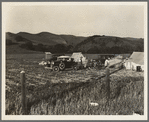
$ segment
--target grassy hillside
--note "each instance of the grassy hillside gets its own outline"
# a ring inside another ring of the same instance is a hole
[[[96,53],[94,54],[101,53],[118,53],[116,54],[123,53],[131,53],[134,51],[144,51],[144,39],[140,38],[125,38],[110,36],[104,36],[96,35],[88,37],[84,37],[69,35],[58,35],[47,32],[43,32],[36,34],[32,34],[24,32],[20,32],[16,34],[15,34],[8,32],[6,34],[6,44],[9,45],[17,44],[22,48],[29,49],[27,50],[42,51],[42,52],[49,51],[55,53],[62,53],[60,52],[67,53],[71,53],[75,51],[80,51],[84,53]]]
[[[51,45],[49,46],[59,44],[70,45],[74,46],[79,43],[85,39],[85,37],[79,37],[71,35],[58,35],[47,32],[42,32],[37,34],[33,34],[25,32],[20,32],[16,34],[8,32],[6,34],[6,39],[9,39],[13,41],[14,42],[15,42],[19,43],[18,39],[22,38],[22,42],[24,38],[25,41],[25,39],[30,41],[35,45],[40,44],[47,45]]]
[[[93,36],[89,37],[80,43],[76,45],[75,50],[78,50],[84,52],[92,53],[96,52],[101,53],[128,53],[130,51],[143,51],[144,43],[143,39],[136,39],[136,41],[129,40],[125,38],[115,37],[104,36],[100,36],[96,35],[97,36]]]
[[[12,44],[21,44],[27,42],[31,42],[31,41],[25,38],[23,38],[23,37],[13,33],[8,32],[7,34],[6,32],[6,43],[8,45],[10,45],[12,45],[8,43],[8,44],[7,43],[8,42],[10,42],[11,40]]]
[[[74,47],[78,44],[85,40],[87,37],[78,37],[71,35],[59,35],[64,39],[65,39],[68,45],[72,45]]]
[[[63,44],[67,44],[67,42],[62,38],[58,35],[57,35],[50,33],[46,32],[42,32],[37,34],[32,34],[24,32],[19,32],[21,33],[17,33],[17,35],[22,36],[22,37],[32,41],[34,44],[39,44],[40,43],[46,45],[50,45]]]

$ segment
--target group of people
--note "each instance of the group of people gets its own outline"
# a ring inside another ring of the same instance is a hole
[[[101,59],[97,61],[98,60],[93,60],[91,59],[88,63],[88,67],[92,68],[90,67],[92,67],[96,68],[94,67],[104,67],[102,66],[107,67],[109,66],[109,62],[110,58],[106,58],[108,59]]]

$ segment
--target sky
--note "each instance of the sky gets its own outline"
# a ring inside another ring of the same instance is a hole
[[[105,5],[97,4],[80,4],[75,5],[71,4],[72,5],[58,4],[46,4],[42,5],[38,4],[37,5],[31,4],[28,3],[28,5],[24,4],[19,5],[11,4],[3,6],[3,15],[5,22],[5,31],[8,32],[16,33],[21,32],[26,32],[34,34],[42,32],[48,32],[56,34],[68,34],[78,36],[82,36],[103,35],[114,36],[125,37],[144,38],[144,6],[142,5],[132,5],[134,4],[128,5],[123,4],[119,5],[115,4],[110,5],[104,4]]]

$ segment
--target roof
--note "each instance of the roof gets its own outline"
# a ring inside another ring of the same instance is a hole
[[[80,52],[75,52],[77,53],[73,53],[71,57],[72,58],[78,58],[82,57],[83,58],[84,57],[82,53]]]
[[[72,53],[75,54],[82,54],[82,52],[74,52],[76,53]]]
[[[60,56],[57,58],[70,58],[70,56]]]
[[[133,52],[129,59],[127,60],[133,62],[137,64],[144,65],[144,52]]]
[[[45,54],[53,54],[50,52],[45,52]]]
[[[73,58],[75,62],[80,62],[82,60],[83,63],[86,59],[82,53],[80,52],[75,52],[77,53],[73,53],[71,57],[72,58]]]

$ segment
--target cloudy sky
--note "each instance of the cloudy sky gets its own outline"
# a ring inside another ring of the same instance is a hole
[[[42,4],[33,4],[28,3],[28,5],[23,3],[18,5],[16,4],[5,4],[5,6],[3,6],[3,16],[5,19],[5,31],[15,33],[22,32],[37,33],[45,31],[57,34],[69,34],[79,36],[103,35],[104,35],[124,37],[128,37],[143,38],[144,36],[144,6],[141,4],[136,5],[134,4],[129,5],[121,4],[122,5],[115,4],[109,5],[111,4],[102,4],[102,6],[99,2],[95,4],[69,4],[67,5],[63,3],[64,4],[60,4],[54,3],[56,4],[47,3],[42,5]]]

